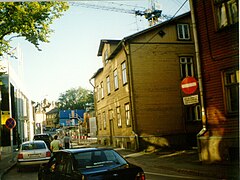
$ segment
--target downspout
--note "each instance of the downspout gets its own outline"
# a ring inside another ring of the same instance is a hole
[[[202,77],[201,68],[201,63],[199,50],[197,33],[195,17],[194,10],[193,0],[189,0],[190,9],[191,13],[192,24],[194,40],[195,47],[195,51],[197,68],[198,77],[199,89],[200,98],[201,108],[201,113],[202,127],[201,131],[197,134],[197,139],[198,147],[199,159],[202,160],[201,155],[201,148],[200,140],[199,138],[207,132],[207,121],[204,104],[203,89]]]
[[[133,95],[133,90],[131,89],[130,91],[130,88],[132,88],[132,72],[131,68],[132,68],[130,61],[131,59],[129,53],[127,51],[126,44],[125,46],[125,41],[123,41],[122,44],[124,52],[125,53],[128,66],[128,76],[126,76],[130,78],[128,78],[129,86],[129,90],[130,94],[129,92],[130,99],[129,97],[130,101],[131,109],[132,118],[132,122],[135,122],[133,123],[132,124],[133,128],[132,133],[134,134],[136,143],[136,149],[134,150],[138,151],[139,149],[139,135],[137,133],[136,122],[135,111],[134,113],[135,109],[134,104],[132,99]]]

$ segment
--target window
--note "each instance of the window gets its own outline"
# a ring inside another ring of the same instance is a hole
[[[194,77],[194,74],[193,61],[192,57],[180,57],[180,64],[181,78],[186,78],[184,77],[190,76]]]
[[[181,40],[190,40],[190,38],[189,25],[187,24],[179,24],[177,25],[178,39]]]
[[[186,109],[187,107],[186,111],[188,112],[186,112],[187,118],[186,116],[187,121],[200,121],[201,119],[201,106],[199,105],[195,105],[191,106],[187,106]]]
[[[122,77],[123,85],[127,83],[127,79],[126,70],[126,62],[123,62],[122,65]]]
[[[120,110],[120,106],[116,108],[117,117],[117,121],[118,127],[121,127],[122,126],[121,117]]]
[[[100,92],[101,94],[101,89],[100,85],[98,86],[97,87],[97,100],[100,101],[101,97]]]
[[[216,19],[217,29],[221,29],[222,28],[238,22],[238,1],[234,0],[214,0],[214,5],[215,15]]]
[[[118,69],[114,70],[114,84],[115,90],[119,88],[118,83],[118,79],[117,70]]]
[[[109,95],[111,91],[110,84],[110,78],[109,75],[106,79],[107,85],[107,91],[108,95]]]
[[[130,114],[129,103],[127,104],[125,104],[125,112],[126,124],[127,126],[131,126],[130,118]]]
[[[111,110],[113,109],[109,110],[108,114],[109,112],[109,120],[113,120],[113,110]]]
[[[98,118],[98,122],[99,130],[103,129],[102,128],[102,125],[101,116],[99,113]]]
[[[226,71],[223,73],[224,83],[224,88],[226,112],[229,114],[236,113],[240,112],[239,111],[239,70],[237,69],[234,69]]]
[[[106,129],[106,115],[104,111],[103,114],[103,129]]]
[[[108,62],[108,52],[107,49],[104,53],[104,56],[105,64],[109,63]]]
[[[100,86],[101,92],[101,97],[103,100],[104,96],[104,91],[103,82],[101,82],[101,88]]]

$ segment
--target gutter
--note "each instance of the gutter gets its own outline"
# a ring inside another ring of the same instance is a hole
[[[201,65],[200,55],[199,51],[198,40],[196,24],[195,17],[194,9],[193,0],[189,0],[189,2],[191,14],[192,23],[194,40],[195,47],[195,51],[197,68],[198,77],[199,89],[200,96],[201,110],[202,128],[200,132],[197,135],[198,150],[200,162],[202,160],[201,155],[201,150],[200,137],[204,135],[207,131],[207,119],[205,111],[204,103],[203,88],[202,78]]]
[[[130,77],[128,79],[129,85],[129,89],[131,88],[129,95],[130,95],[130,100],[132,119],[132,124],[133,128],[132,133],[134,134],[135,138],[136,146],[135,150],[138,151],[139,149],[139,135],[137,134],[137,130],[136,119],[134,111],[135,111],[134,105],[132,97],[133,97],[133,90],[131,85],[132,79],[132,73],[131,66],[132,68],[131,64],[130,60],[131,60],[129,53],[127,51],[125,43],[125,40],[121,41],[124,52],[126,56],[126,59],[128,67],[127,70],[128,68],[128,76],[126,77]],[[130,46],[129,47],[130,49]]]

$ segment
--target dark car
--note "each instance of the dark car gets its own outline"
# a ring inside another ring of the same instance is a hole
[[[119,180],[145,180],[145,175],[141,167],[131,164],[125,160],[122,156],[118,154],[115,150],[107,148],[83,148],[79,149],[69,149],[61,150],[55,153],[51,158],[47,164],[42,164],[39,169],[38,175],[38,179],[42,180],[49,179],[76,179],[81,180],[85,179],[92,180],[110,179]]]
[[[35,134],[33,140],[43,140],[46,144],[48,148],[49,150],[50,148],[50,144],[53,139],[51,135],[46,133],[42,133],[44,134]]]

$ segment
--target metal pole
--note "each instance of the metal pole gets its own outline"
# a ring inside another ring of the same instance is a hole
[[[11,145],[12,159],[12,163],[14,161],[14,157],[13,146],[13,129],[11,127],[10,132],[10,137]]]

